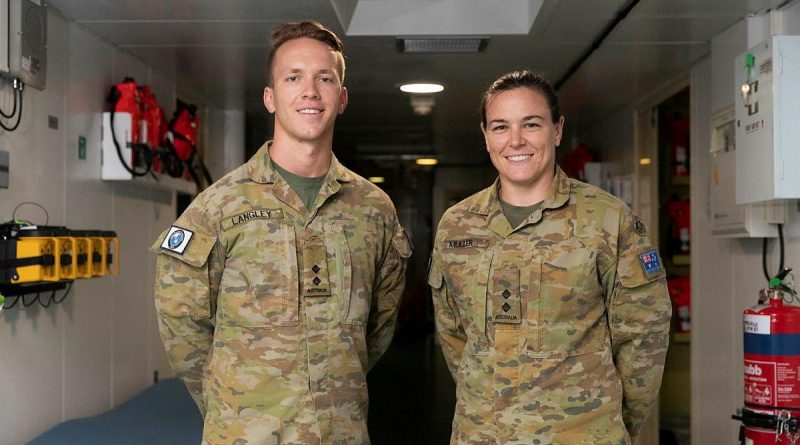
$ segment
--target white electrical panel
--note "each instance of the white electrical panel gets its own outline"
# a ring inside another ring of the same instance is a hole
[[[24,84],[40,90],[44,90],[46,83],[47,51],[47,6],[43,0],[6,0],[8,7],[8,39],[2,39],[8,42],[8,72],[4,76],[21,79]]]
[[[771,40],[758,45],[735,59],[735,119],[736,147],[735,154],[736,186],[736,203],[740,204],[766,201],[776,199],[800,199],[800,175],[796,173],[800,165],[800,126],[798,122],[800,114],[800,36],[773,36]]]
[[[7,73],[9,70],[9,47],[8,43],[9,39],[9,4],[8,0],[0,0],[0,73]]]
[[[736,167],[736,155],[737,145],[734,110],[731,106],[714,114],[711,119],[711,133],[710,210],[712,234],[718,237],[745,238],[766,237],[778,237],[776,224],[787,223],[786,201],[770,201],[748,204],[737,204],[735,193],[738,183],[738,173]]]

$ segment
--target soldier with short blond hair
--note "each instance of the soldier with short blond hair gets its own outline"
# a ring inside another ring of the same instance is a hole
[[[269,57],[269,79],[263,98],[267,110],[275,115],[274,139],[264,144],[250,160],[202,192],[175,223],[158,237],[151,249],[158,254],[155,295],[160,330],[172,367],[190,391],[204,418],[203,444],[368,444],[366,373],[387,349],[392,339],[411,246],[386,193],[340,164],[332,153],[333,128],[337,116],[345,110],[349,97],[343,84],[345,67],[341,43],[334,33],[316,22],[284,23],[273,32],[273,48]]]
[[[494,184],[448,209],[438,225],[428,282],[433,290],[436,325],[446,360],[457,385],[457,399],[451,444],[551,444],[572,445],[629,444],[634,440],[656,400],[666,356],[671,309],[663,269],[657,250],[650,244],[644,223],[620,200],[596,187],[568,178],[555,162],[555,151],[561,140],[564,122],[553,87],[543,78],[526,70],[502,75],[483,95],[481,127],[489,155],[500,176]]]

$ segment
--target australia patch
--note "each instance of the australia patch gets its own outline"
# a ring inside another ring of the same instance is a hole
[[[160,248],[182,255],[185,251],[194,234],[192,231],[173,225],[168,232],[161,244]]]
[[[646,276],[649,277],[653,276],[659,273],[663,270],[660,258],[656,249],[653,250],[649,251],[638,255],[639,260],[642,267]]]

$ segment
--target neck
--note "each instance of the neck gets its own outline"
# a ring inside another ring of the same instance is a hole
[[[269,148],[270,158],[286,170],[296,175],[307,177],[317,177],[325,175],[328,171],[330,167],[332,158],[331,142],[319,144],[311,142],[294,141],[281,138],[276,134],[275,139]]]
[[[524,207],[530,206],[542,201],[548,196],[550,187],[554,180],[554,175],[546,178],[542,178],[534,184],[522,184],[509,181],[505,181],[501,178],[499,184],[499,196],[502,201],[515,206]]]

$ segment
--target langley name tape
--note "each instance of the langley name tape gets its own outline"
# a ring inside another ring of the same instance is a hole
[[[160,248],[183,255],[193,236],[193,231],[176,226],[172,226],[162,242]]]

